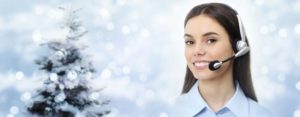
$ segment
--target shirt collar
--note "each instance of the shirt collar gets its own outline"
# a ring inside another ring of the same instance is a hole
[[[238,117],[246,117],[249,113],[249,105],[247,98],[240,87],[238,82],[236,82],[236,89],[235,93],[232,97],[221,110],[225,108],[227,108]],[[193,116],[202,111],[206,108],[208,108],[208,106],[207,104],[199,92],[198,87],[198,85],[199,81],[197,81],[191,89],[186,95],[186,99],[192,102],[193,102],[190,111],[191,116]],[[194,101],[191,101],[192,100]]]
[[[205,105],[207,105],[205,101],[203,99],[199,92],[198,87],[198,81],[197,81],[190,90],[189,92],[183,95],[182,96],[181,98],[185,104],[188,108],[189,109],[185,111],[188,111],[188,113],[184,112],[186,113],[186,117],[192,117],[196,115],[198,113],[202,111],[208,106]]]
[[[249,105],[247,97],[245,96],[238,82],[236,82],[236,90],[234,96],[229,100],[225,106],[226,107],[233,113],[238,117],[247,117],[249,113]]]

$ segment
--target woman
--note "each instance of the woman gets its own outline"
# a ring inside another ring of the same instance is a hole
[[[261,117],[270,116],[266,110],[257,103],[257,98],[252,84],[250,68],[250,58],[249,45],[245,35],[241,34],[243,33],[242,23],[239,23],[238,15],[236,11],[227,5],[219,3],[208,3],[195,6],[187,15],[184,24],[185,55],[187,62],[187,69],[181,97],[177,101],[179,107],[178,111],[179,113],[174,116],[195,117],[212,117],[216,116],[221,117]],[[227,59],[229,61],[218,64],[221,66],[214,66],[213,61],[218,60],[224,60]],[[243,43],[241,48],[236,46],[240,46],[240,42]],[[240,55],[233,56],[238,53]]]

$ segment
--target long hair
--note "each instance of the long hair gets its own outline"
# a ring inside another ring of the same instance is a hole
[[[184,22],[184,28],[191,17],[192,18],[199,15],[204,14],[214,19],[225,29],[229,36],[231,45],[236,54],[237,50],[236,45],[237,41],[241,40],[238,21],[237,17],[237,13],[234,9],[227,5],[220,3],[207,3],[205,4],[201,4],[191,9],[187,15]],[[248,53],[235,59],[233,63],[233,79],[239,83],[241,88],[246,96],[252,99],[257,102],[258,101],[253,87],[251,74],[250,65],[250,50]],[[182,90],[182,94],[188,93],[189,91],[196,82],[197,80],[194,76],[189,68],[187,67],[186,69],[186,73]],[[249,44],[246,37],[246,42]]]

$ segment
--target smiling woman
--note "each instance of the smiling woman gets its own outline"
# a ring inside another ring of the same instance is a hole
[[[214,116],[223,117],[255,117],[259,116],[261,117],[270,116],[269,112],[257,103],[258,101],[253,87],[250,69],[250,56],[249,45],[242,24],[236,11],[229,6],[219,3],[209,3],[196,6],[187,14],[184,24],[185,56],[187,63],[187,69],[181,97],[177,101],[177,107],[179,107],[180,113],[186,113],[182,116],[188,117],[192,116],[197,117],[210,117]],[[220,66],[214,69],[208,67],[214,64],[215,60],[226,60],[219,63]],[[181,114],[176,114],[177,116]]]

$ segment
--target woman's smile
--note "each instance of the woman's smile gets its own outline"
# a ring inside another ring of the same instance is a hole
[[[202,70],[206,68],[208,68],[209,61],[203,60],[199,60],[201,61],[197,61],[193,62],[193,64],[197,71],[198,70]]]

